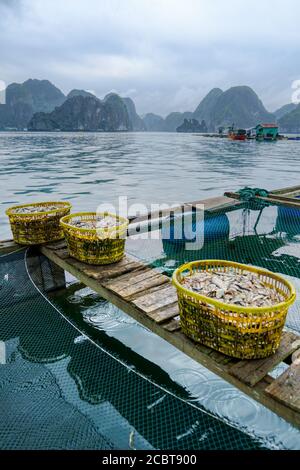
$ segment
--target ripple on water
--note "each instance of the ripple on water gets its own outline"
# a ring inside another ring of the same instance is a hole
[[[83,318],[85,322],[100,330],[110,331],[113,330],[117,330],[131,327],[132,325],[136,323],[134,320],[126,315],[116,307],[109,303],[103,302],[100,307],[99,305],[88,309],[83,313]]]

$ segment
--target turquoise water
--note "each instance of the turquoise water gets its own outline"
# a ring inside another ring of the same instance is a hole
[[[10,204],[40,200],[68,199],[72,202],[75,210],[93,210],[103,201],[115,203],[119,195],[128,196],[130,202],[181,202],[213,196],[246,185],[270,188],[299,184],[300,166],[300,148],[298,142],[257,143],[253,142],[240,143],[204,138],[194,135],[158,134],[32,134],[0,133],[1,182],[1,238],[10,237],[10,232],[4,212]],[[53,298],[71,320],[94,339],[101,340],[110,353],[162,386],[174,388],[174,383],[185,389],[187,402],[202,407],[251,436],[266,447],[300,449],[300,432],[135,322],[122,312],[68,277],[69,288],[59,296]],[[300,226],[288,227],[274,206],[266,209],[254,231],[258,211],[235,211],[227,214],[230,225],[229,239],[208,247],[204,250],[225,250],[223,254],[245,262],[263,265],[293,277],[296,288],[300,292],[299,254]],[[129,240],[126,245],[129,251],[169,273],[186,258],[187,254],[167,247],[161,240]],[[103,435],[120,447],[117,430],[108,430],[101,423],[96,407],[91,407],[91,393],[82,395],[82,383],[74,381],[74,375],[62,372],[62,383],[57,382],[63,394],[65,381],[78,387],[80,399],[76,398],[76,407],[85,415],[98,422]],[[129,416],[120,406],[114,426],[126,427],[127,437],[132,425]],[[299,301],[291,310],[288,323],[291,328],[298,329]],[[50,369],[59,372],[64,370],[66,358],[58,355]],[[28,332],[24,321],[24,338],[36,342],[32,330]],[[88,385],[97,388],[97,397],[102,389],[101,382]],[[186,426],[186,433],[194,433],[194,423]],[[21,357],[17,347],[19,361],[29,360],[27,355]],[[200,258],[204,252],[188,254]],[[24,389],[26,376],[18,388]],[[21,330],[21,323],[17,315],[16,323]],[[153,397],[153,406],[161,402]],[[109,401],[109,394],[105,389],[105,399]],[[41,345],[46,342],[38,337]],[[9,330],[8,337],[14,338]],[[111,403],[115,405],[113,394]],[[21,342],[25,341],[20,333]],[[64,395],[67,401],[72,399]]]

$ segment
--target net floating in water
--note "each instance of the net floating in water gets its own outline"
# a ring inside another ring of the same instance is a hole
[[[182,331],[188,336],[194,340],[230,356],[242,359],[254,359],[266,357],[276,352],[279,346],[282,332],[289,306],[295,301],[296,296],[294,287],[282,277],[266,270],[234,262],[219,260],[203,260],[184,264],[173,273],[173,282],[177,290],[180,314],[180,320]],[[216,298],[212,298],[190,289],[184,285],[186,277],[199,272],[235,273],[238,277],[247,272],[256,274],[259,280],[266,288],[275,290],[282,301],[274,304],[261,307],[253,306],[243,306],[227,303]]]
[[[22,245],[33,245],[52,242],[62,239],[64,235],[59,222],[62,217],[68,215],[71,209],[71,204],[68,202],[52,202],[43,202],[28,204],[14,206],[8,209],[5,213],[8,215],[13,235],[14,241]]]
[[[70,256],[87,264],[102,265],[114,263],[121,260],[124,256],[125,240],[129,221],[125,218],[108,213],[82,212],[84,213],[76,213],[62,218],[60,223],[66,239]],[[107,226],[101,223],[106,220],[110,222]],[[114,218],[115,224],[110,223]]]

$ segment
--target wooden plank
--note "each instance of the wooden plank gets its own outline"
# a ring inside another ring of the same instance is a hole
[[[256,196],[257,199],[277,204],[280,203],[280,205],[281,205],[294,208],[300,208],[300,200],[295,198],[276,196],[274,197],[270,196],[266,197]]]
[[[24,247],[16,243],[12,240],[2,240],[4,241],[0,241],[0,255],[8,254],[15,251],[22,250]]]
[[[195,207],[199,205],[203,205],[204,209],[208,211],[212,209],[217,210],[215,209],[220,209],[229,206],[236,205],[238,204],[236,200],[237,199],[226,197],[228,196],[220,196],[218,197],[213,197],[208,199],[192,201],[193,202],[186,202],[185,205],[191,208],[191,207]]]
[[[229,372],[243,382],[253,387],[258,382],[266,375],[277,365],[289,356],[300,347],[300,337],[290,332],[283,332],[280,346],[276,353],[269,357],[263,359],[253,360],[244,360],[240,361],[231,368]]]
[[[271,191],[272,194],[288,194],[294,192],[300,192],[300,186],[298,185],[294,186],[284,188],[276,189]]]
[[[144,265],[141,265],[141,268],[125,274],[123,274],[113,279],[108,279],[107,281],[103,281],[107,287],[115,290],[116,292],[125,288],[129,285],[133,283],[137,283],[146,279],[154,276],[158,274],[156,271]]]
[[[152,276],[148,275],[146,278],[139,280],[135,279],[134,274],[132,277],[132,283],[127,283],[127,286],[121,287],[117,284],[117,285],[110,284],[106,286],[111,290],[113,290],[121,296],[128,299],[134,296],[143,292],[148,291],[154,287],[158,287],[164,284],[169,283],[169,279],[165,276],[160,275],[156,272],[152,272]],[[138,278],[142,275],[138,275],[136,277]]]
[[[281,205],[294,208],[300,208],[300,203],[299,199],[294,198],[282,197],[278,196],[274,198],[270,196],[266,197],[259,196],[255,196],[256,201],[257,200],[261,200],[265,202],[268,202],[276,204],[280,203]],[[230,197],[234,199],[241,200],[239,194],[228,192],[224,193],[229,197]]]
[[[179,318],[179,310],[178,303],[176,300],[176,302],[172,304],[169,306],[161,308],[162,309],[155,310],[152,312],[148,312],[148,316],[158,323],[162,323],[173,318],[174,317]]]
[[[76,263],[70,262],[70,258],[66,259],[60,258],[56,252],[41,246],[40,250],[53,261],[76,277],[82,282],[100,295],[115,305],[154,333],[157,334],[178,349],[245,393],[254,399],[279,415],[294,425],[300,426],[300,413],[272,396],[264,390],[273,382],[273,379],[267,375],[254,386],[252,387],[246,384],[230,373],[233,364],[231,359],[200,344],[194,342],[184,335],[176,323],[172,320],[168,323],[158,323],[149,316],[149,308],[151,312],[155,311],[155,306],[153,306],[153,294],[159,295],[159,300],[160,310],[169,306],[169,297],[177,293],[173,290],[167,284],[150,295],[145,305],[145,295],[144,295],[134,301],[140,303],[136,306],[133,300],[129,301],[121,297],[119,294],[108,289],[103,284],[104,278],[100,276],[98,280],[92,277],[93,266],[81,271],[76,267]],[[141,308],[144,304],[148,312]],[[100,270],[96,273],[99,277]]]
[[[176,290],[172,285],[168,284],[169,285],[164,286],[158,291],[153,293],[147,294],[132,301],[135,306],[139,308],[147,314],[154,311],[166,306],[174,303],[177,299],[177,294]]]
[[[300,200],[296,198],[291,195],[284,195],[286,196],[279,195],[275,195],[270,193],[268,199],[270,199],[281,202],[293,202],[300,205]]]
[[[142,268],[144,266],[139,262],[135,261],[125,256],[121,261],[112,265],[101,266],[97,266],[87,265],[78,261],[72,259],[68,259],[70,263],[75,267],[89,276],[100,281],[103,279],[107,280],[112,279],[119,276],[123,274],[129,273]]]
[[[236,205],[237,203],[235,199],[231,199],[225,196],[219,196],[195,201],[187,202],[171,207],[167,209],[163,209],[159,211],[148,212],[147,214],[141,216],[135,217],[130,218],[130,222],[135,224],[147,221],[151,222],[150,221],[157,218],[162,219],[170,214],[170,212],[181,212],[185,211],[186,212],[191,210],[191,208],[197,205],[203,205],[205,210],[215,209],[220,209],[224,207],[228,207],[232,205]]]
[[[292,364],[288,369],[269,385],[266,389],[266,393],[286,406],[287,406],[299,413],[300,413],[300,364]]]

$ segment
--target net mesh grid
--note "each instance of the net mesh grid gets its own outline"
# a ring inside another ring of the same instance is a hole
[[[6,344],[5,355],[0,366],[0,391],[1,399],[0,444],[1,449],[89,449],[138,448],[171,449],[248,449],[261,448],[262,444],[258,440],[231,426],[201,409],[188,403],[150,381],[85,337],[63,315],[54,304],[49,303],[33,285],[26,271],[25,256],[22,252],[0,258],[0,279],[8,284],[0,288],[0,301],[1,341]],[[45,267],[44,273],[52,271]],[[48,265],[45,258],[43,264]]]
[[[265,447],[261,440],[234,427],[151,381],[83,335],[57,305],[46,297],[45,278],[49,289],[49,280],[56,274],[45,258],[40,259],[40,271],[35,270],[29,277],[25,260],[25,251],[0,257],[0,339],[1,343],[0,380],[1,411],[0,430],[0,449],[79,449],[147,448],[164,449],[256,449]],[[286,214],[275,214],[273,207],[266,217],[266,223],[261,218],[259,226],[268,224],[268,230],[253,231],[253,221],[248,217],[256,212],[249,203],[239,214],[242,218],[242,233],[240,219],[233,237],[207,242],[204,251],[184,253],[179,246],[164,247],[164,256],[159,259],[151,259],[151,242],[142,257],[152,265],[170,274],[183,261],[208,257],[230,259],[268,268],[292,277],[295,282],[300,278],[299,258],[292,254],[278,254],[282,248],[299,244],[300,222]],[[300,331],[299,312],[299,303],[296,303],[287,320],[287,327]]]

